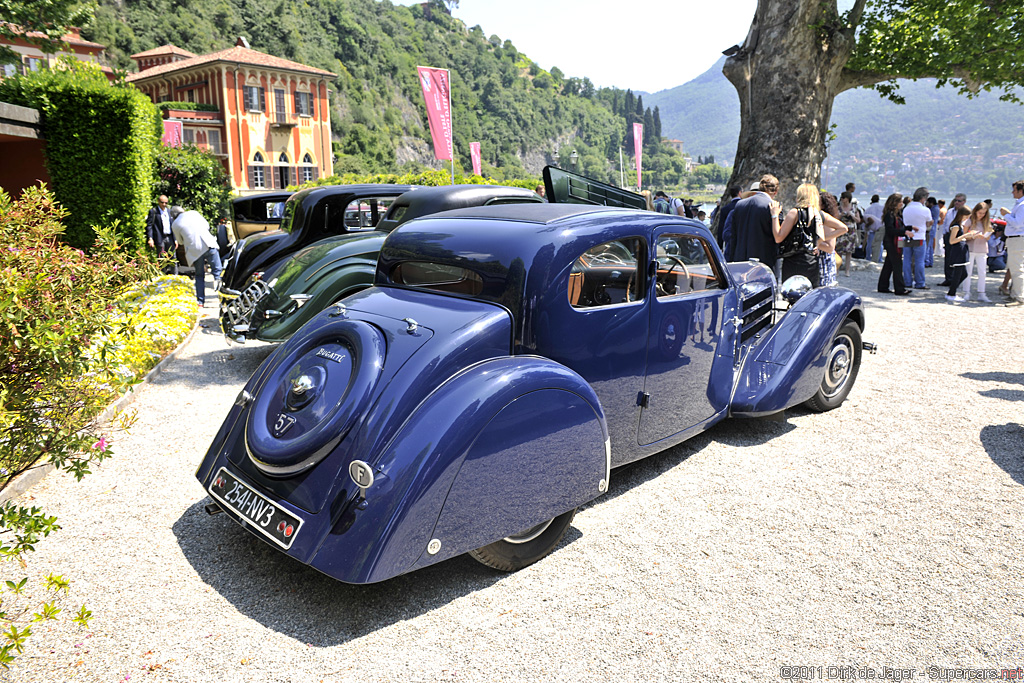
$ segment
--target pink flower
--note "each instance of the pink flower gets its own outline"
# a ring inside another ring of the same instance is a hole
[[[97,449],[103,452],[107,449],[108,441],[102,436],[99,440],[92,445],[92,449]]]

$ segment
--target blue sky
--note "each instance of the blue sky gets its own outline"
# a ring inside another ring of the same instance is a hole
[[[721,55],[721,51],[744,40],[756,7],[756,0],[717,0],[713,2],[670,2],[665,0],[551,0],[462,0],[452,14],[470,27],[480,25],[486,37],[496,34],[503,40],[511,40],[516,47],[546,70],[556,66],[568,76],[588,77],[599,87],[616,87],[653,92],[681,85],[707,70]],[[396,4],[416,4],[411,0],[400,0]]]

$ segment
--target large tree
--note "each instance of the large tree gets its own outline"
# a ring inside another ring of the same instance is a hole
[[[1024,82],[1024,2],[1020,0],[856,0],[848,11],[839,13],[837,0],[760,0],[745,43],[730,49],[722,72],[737,89],[741,105],[741,129],[731,183],[745,186],[765,173],[773,173],[780,179],[782,204],[791,206],[797,186],[803,182],[819,182],[834,98],[843,91],[859,87],[873,87],[889,98],[899,102],[898,79],[934,78],[969,97],[981,90],[1001,90],[1003,98],[1016,100],[1015,88]],[[914,121],[907,121],[906,136],[914,136]]]

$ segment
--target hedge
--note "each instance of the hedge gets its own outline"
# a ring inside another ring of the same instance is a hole
[[[111,83],[96,66],[73,60],[62,60],[57,68],[32,72],[0,81],[0,100],[37,109],[41,112],[41,126],[46,139],[46,162],[56,200],[68,210],[65,238],[73,247],[90,249],[97,238],[94,226],[114,226],[118,238],[131,249],[145,245],[145,219],[152,200],[154,150],[159,141],[161,126],[159,112],[146,96],[126,83]]]

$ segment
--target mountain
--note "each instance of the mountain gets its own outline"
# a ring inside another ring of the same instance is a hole
[[[615,89],[596,89],[587,77],[568,77],[555,67],[546,72],[511,44],[450,16],[442,0],[432,0],[408,7],[379,0],[99,0],[92,24],[83,30],[83,37],[107,45],[109,57],[121,68],[132,68],[129,55],[169,43],[201,55],[230,46],[243,35],[254,49],[340,74],[332,85],[331,106],[337,172],[365,173],[416,170],[416,166],[442,166],[433,157],[416,65],[451,69],[455,165],[470,169],[469,142],[481,142],[484,174],[498,179],[534,176],[560,152],[561,162],[597,179],[618,182],[620,145],[632,156],[632,122],[651,114],[644,151],[645,183],[676,184],[686,168],[681,156],[654,136],[654,114],[643,109],[630,93]]]
[[[1024,176],[1024,106],[999,100],[994,94],[983,92],[972,100],[958,95],[950,88],[935,88],[935,80],[900,81],[900,90],[907,103],[901,106],[881,98],[874,90],[858,89],[838,95],[833,108],[834,139],[830,145],[822,179],[832,188],[853,180],[861,191],[884,193],[926,184],[942,197],[962,190],[974,196],[1006,193],[1009,183]],[[645,103],[660,108],[663,134],[683,141],[685,149],[694,156],[712,154],[718,162],[733,163],[740,124],[738,94],[722,73],[723,57],[708,71],[683,85],[644,96]]]

